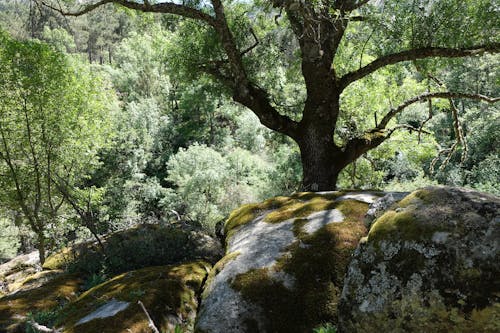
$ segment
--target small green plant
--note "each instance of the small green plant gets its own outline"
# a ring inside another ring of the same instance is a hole
[[[85,282],[82,288],[86,291],[100,284],[101,284],[107,280],[107,278],[105,274],[92,274]]]
[[[129,296],[133,298],[137,298],[138,299],[142,297],[146,292],[144,290],[140,289],[136,289],[129,292]]]
[[[335,326],[329,323],[327,323],[325,324],[320,326],[314,329],[313,328],[313,333],[337,333],[337,330]]]
[[[26,322],[25,327],[25,333],[38,333],[39,331],[34,328],[31,323],[32,322],[45,326],[49,327],[53,327],[59,314],[61,307],[57,307],[49,310],[37,311],[28,313]]]

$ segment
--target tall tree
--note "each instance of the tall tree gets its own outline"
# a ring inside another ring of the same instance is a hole
[[[196,60],[196,44],[186,58],[193,59],[189,70],[208,73],[229,90],[234,100],[252,110],[258,117],[261,123],[269,128],[292,138],[300,148],[303,170],[303,188],[311,190],[335,190],[339,172],[366,152],[377,147],[389,138],[396,129],[414,128],[408,124],[396,125],[399,114],[412,105],[434,99],[474,99],[492,103],[497,100],[482,95],[438,89],[421,93],[388,108],[386,113],[377,117],[373,126],[345,140],[338,139],[339,119],[345,110],[342,104],[342,94],[348,89],[353,89],[357,81],[364,80],[383,68],[431,59],[459,58],[481,55],[487,52],[498,52],[500,47],[497,41],[499,21],[495,6],[491,1],[431,0],[406,1],[386,0],[321,0],[223,1],[219,0],[201,1],[175,1],[159,2],[120,0],[103,0],[67,10],[47,0],[35,0],[44,5],[69,16],[80,16],[106,4],[113,3],[138,11],[175,14],[196,22],[190,33],[203,37],[198,43],[209,47],[202,50]],[[259,74],[259,55],[265,53],[260,46],[267,47],[270,39],[276,44],[277,40],[269,37],[277,30],[262,28],[262,23],[274,20],[285,33],[281,37],[279,51],[272,60],[277,64],[298,65],[305,97],[299,117],[293,117],[285,105],[276,100],[278,96]]]
[[[104,142],[108,128],[106,116],[109,112],[109,100],[113,100],[100,81],[99,77],[85,72],[75,64],[71,65],[69,59],[42,43],[29,41],[22,42],[14,40],[0,30],[0,182],[2,189],[0,204],[4,207],[19,213],[32,231],[36,233],[41,263],[45,260],[47,226],[60,221],[60,212],[65,209],[66,194],[60,190],[63,184],[70,188],[77,186],[97,163],[95,158],[99,148]]]

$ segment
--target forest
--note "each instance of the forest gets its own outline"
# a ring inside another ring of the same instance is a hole
[[[38,248],[42,264],[48,254],[77,241],[92,239],[141,223],[168,224],[180,222],[199,226],[212,235],[235,207],[279,195],[289,195],[299,190],[374,189],[389,191],[409,191],[426,185],[439,184],[466,187],[500,195],[500,113],[496,104],[499,94],[499,12],[493,1],[374,0],[370,1],[191,1],[162,2],[102,1],[93,6],[91,1],[3,0],[0,6],[0,261]]]

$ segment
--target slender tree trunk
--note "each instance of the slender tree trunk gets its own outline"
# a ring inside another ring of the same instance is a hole
[[[46,245],[45,238],[43,234],[43,232],[39,232],[38,234],[37,232],[38,243],[37,245],[39,253],[40,264],[43,265],[45,261],[46,257],[45,246]]]

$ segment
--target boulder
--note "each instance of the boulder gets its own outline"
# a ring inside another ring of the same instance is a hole
[[[43,266],[44,269],[64,269],[90,275],[100,273],[105,268],[106,272],[115,274],[151,266],[172,265],[195,260],[204,260],[213,264],[222,257],[223,251],[219,240],[204,233],[199,230],[180,226],[164,226],[156,224],[142,224],[125,230],[113,233],[103,238],[106,260],[102,255],[102,249],[95,243],[90,242],[78,244],[72,247],[66,248],[48,257]]]
[[[367,237],[356,250],[345,279],[339,310],[339,332],[369,332],[500,332],[500,198],[470,190],[445,187],[429,187],[413,192],[387,211],[375,221]]]
[[[86,333],[90,332],[109,333],[127,332],[134,333],[148,333],[152,332],[148,315],[159,332],[173,333],[176,329],[182,332],[192,332],[202,286],[211,266],[203,260],[174,266],[164,266],[150,267],[128,272],[117,276],[87,291],[60,311],[58,322],[62,332],[71,333]]]
[[[337,322],[337,304],[347,266],[358,241],[367,231],[364,224],[364,217],[369,205],[379,197],[380,193],[362,192],[347,193],[337,192],[320,193],[298,193],[290,197],[277,197],[258,204],[245,205],[232,213],[225,225],[226,245],[226,256],[215,265],[208,278],[202,298],[202,303],[196,325],[195,332],[223,332],[228,333],[253,332],[307,332],[324,322]]]

